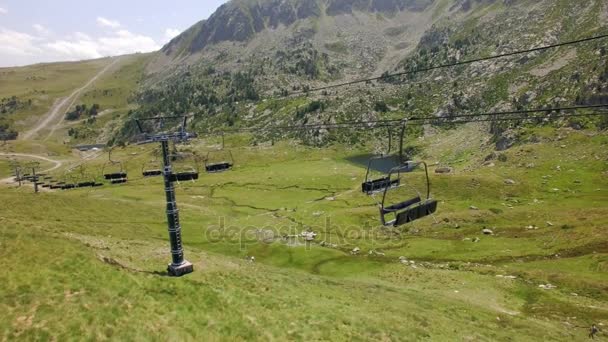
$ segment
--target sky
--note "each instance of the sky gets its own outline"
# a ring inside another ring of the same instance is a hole
[[[101,1],[69,0],[0,0],[0,67],[19,66],[45,62],[84,60],[140,52],[148,52],[157,50],[176,36],[197,22],[207,18],[226,0],[178,0],[172,1],[150,0],[105,0]]]

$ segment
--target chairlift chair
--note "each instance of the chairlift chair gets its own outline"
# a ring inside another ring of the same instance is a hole
[[[104,179],[110,181],[111,184],[122,184],[127,182],[128,175],[123,166],[123,163],[119,161],[114,161],[111,156],[112,150],[111,148],[108,155],[108,162],[105,163],[102,172]],[[113,172],[106,171],[108,167],[114,168],[118,167],[118,170]]]
[[[380,209],[381,223],[387,227],[396,227],[404,225],[430,215],[436,212],[438,204],[436,200],[432,199],[430,195],[430,182],[427,163],[423,162],[416,162],[408,161],[402,165],[391,170],[388,176],[389,180],[393,180],[395,175],[400,181],[400,187],[407,186],[401,180],[403,174],[407,174],[421,165],[424,165],[426,178],[426,197],[424,198],[418,191],[414,189],[417,195],[411,198],[408,198],[401,202],[390,205],[387,201],[387,194],[390,189],[386,187]],[[389,215],[395,216],[393,220],[386,220]]]
[[[172,173],[169,177],[171,182],[192,181],[200,179],[199,178],[198,164],[197,164],[195,156],[193,154],[181,153],[177,153],[169,156],[170,158],[175,160],[182,159],[187,159],[192,161],[194,166],[190,165],[179,167],[181,170]]]
[[[394,188],[400,186],[400,180],[399,178],[391,180],[389,176],[375,179],[371,178],[371,172],[373,163],[378,160],[386,158],[385,156],[380,156],[369,159],[365,180],[362,184],[362,192],[371,195],[382,192],[386,189]]]
[[[155,159],[143,165],[142,170],[142,176],[145,178],[161,176],[163,173],[162,169],[158,168],[160,164],[160,162],[156,156]]]
[[[368,195],[373,195],[382,192],[386,189],[390,189],[398,187],[400,184],[400,180],[399,178],[392,180],[387,176],[379,178],[372,178],[371,175],[373,168],[372,166],[378,161],[391,157],[392,143],[392,129],[390,126],[388,129],[388,151],[384,154],[369,159],[365,180],[362,184],[362,192]],[[398,157],[400,158],[399,162],[401,162],[402,157],[400,156]],[[400,142],[403,143],[403,138]],[[404,122],[404,128],[406,123]]]
[[[228,171],[232,169],[234,165],[234,159],[231,151],[227,151],[230,160],[225,160],[218,162],[211,162],[210,160],[211,155],[217,153],[208,152],[205,162],[205,169],[207,173],[220,173]]]

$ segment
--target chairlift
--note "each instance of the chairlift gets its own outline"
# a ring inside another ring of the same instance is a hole
[[[395,204],[389,204],[387,198],[390,188],[385,189],[380,209],[381,221],[385,227],[396,227],[404,225],[430,215],[436,212],[438,204],[439,203],[430,196],[430,181],[427,164],[424,162],[418,162],[408,161],[402,165],[394,168],[389,172],[388,179],[392,181],[399,179],[399,188],[408,186],[417,194],[413,196]],[[416,189],[407,184],[403,180],[404,174],[408,174],[420,165],[424,165],[426,180],[426,198]],[[394,219],[388,221],[387,217],[393,215]]]
[[[198,165],[194,154],[190,153],[186,153],[180,152],[175,151],[173,155],[168,156],[174,161],[186,159],[191,161],[194,164],[190,165],[179,166],[174,166],[175,169],[179,169],[178,171],[174,171],[169,177],[169,180],[172,182],[191,181],[198,180],[199,176]]]
[[[373,157],[369,160],[366,173],[365,179],[362,185],[362,192],[368,195],[373,195],[382,192],[386,189],[390,189],[398,187],[401,183],[399,178],[391,180],[387,175],[379,178],[372,178],[372,174],[373,166],[379,161],[391,158],[392,142],[392,128],[388,127],[388,152],[379,156]],[[401,144],[403,144],[403,137],[407,122],[403,121]],[[403,158],[401,154],[403,149],[401,147],[400,150],[399,163],[401,163]]]
[[[400,180],[399,178],[392,180],[387,176],[375,179],[373,179],[370,177],[373,165],[376,161],[385,159],[387,157],[383,155],[383,156],[374,157],[369,160],[366,175],[365,180],[362,184],[362,192],[371,195],[381,192],[387,189],[398,187],[400,184]]]
[[[127,178],[128,176],[126,171],[123,166],[123,162],[113,160],[111,155],[113,149],[110,149],[108,155],[108,161],[104,164],[102,172],[105,180],[109,180],[113,184],[122,184],[127,182]],[[106,171],[109,167],[110,168],[115,171],[112,172]]]
[[[215,161],[211,161],[211,157],[220,152],[208,152],[207,156],[205,160],[205,169],[207,173],[220,173],[228,171],[232,169],[234,165],[234,159],[231,151],[227,151],[228,160]]]
[[[157,156],[155,156],[155,159],[150,161],[142,166],[142,176],[145,178],[161,176],[163,173],[162,169],[159,168],[160,164],[160,161],[159,161]]]

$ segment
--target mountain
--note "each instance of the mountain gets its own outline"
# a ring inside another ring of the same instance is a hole
[[[383,117],[400,117],[414,113],[419,116],[443,116],[455,113],[532,108],[580,103],[600,103],[608,100],[607,81],[606,41],[600,40],[579,45],[426,73],[295,97],[284,97],[291,93],[321,86],[399,71],[411,71],[426,67],[531,48],[596,35],[607,32],[608,4],[600,0],[569,1],[491,0],[233,0],[222,6],[208,19],[196,24],[162,48],[147,66],[148,76],[136,96],[141,109],[134,115],[195,113],[195,127],[203,130],[231,126],[264,126],[271,122],[284,124],[325,123],[354,119],[375,119]],[[339,132],[310,132],[319,143],[335,140],[352,140]],[[120,136],[124,138],[134,133],[134,125],[126,125]],[[506,128],[494,129],[502,133]]]
[[[296,1],[289,0],[254,1],[237,0],[223,5],[207,20],[198,23],[165,46],[162,51],[166,54],[170,55],[181,52],[192,53],[198,52],[210,45],[228,41],[241,42],[249,40],[259,33],[265,30],[275,30],[281,26],[287,27],[299,21],[324,16],[352,15],[354,11],[393,15],[397,12],[404,11],[418,12],[422,11],[432,4],[434,0],[331,0],[327,1],[309,0]]]

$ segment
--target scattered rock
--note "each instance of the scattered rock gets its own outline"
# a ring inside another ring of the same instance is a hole
[[[495,233],[490,229],[485,228],[485,229],[482,230],[482,233],[485,235],[492,235]]]
[[[480,238],[477,237],[472,240],[473,243],[477,243],[480,242]]]
[[[469,209],[475,211],[479,210],[479,208],[475,206],[470,206]]]
[[[556,166],[556,171],[561,171],[561,166],[557,165],[559,166]]]
[[[510,185],[514,185],[517,183],[514,180],[510,179],[506,179],[504,182],[505,184]]]
[[[440,168],[436,168],[435,171],[436,174],[448,174],[453,173],[453,168],[449,167],[438,167]]]
[[[560,189],[556,188],[554,188],[553,187],[552,192],[560,192]]]
[[[531,225],[530,225],[525,228],[528,230],[538,230],[539,228],[539,227]]]
[[[358,247],[355,247],[351,252],[352,255],[356,255],[360,253],[361,251],[362,250]]]
[[[317,217],[318,217],[324,214],[325,213],[320,211],[318,212],[314,212],[312,215],[312,216]]]
[[[555,285],[549,284],[542,284],[538,286],[540,288],[546,290],[551,290],[557,288]]]
[[[579,180],[575,180],[574,183],[577,184],[582,184],[582,181]]]
[[[336,200],[335,197],[327,197],[326,200],[329,201],[335,201]]]
[[[516,276],[506,275],[508,276],[502,275],[496,275],[497,278],[513,279],[517,279],[517,277]]]
[[[546,222],[547,226],[552,227],[555,225],[551,222],[549,221]]]
[[[327,241],[322,241],[320,244],[320,246],[330,248],[338,248],[338,245],[326,242]]]
[[[531,169],[536,167],[537,166],[533,163],[529,163],[531,164],[527,164],[526,167],[526,168]]]
[[[509,131],[504,132],[502,136],[497,140],[496,145],[496,150],[499,151],[504,151],[514,146],[517,140],[515,133],[515,132],[509,130]]]
[[[487,162],[483,164],[483,166],[490,167],[495,167],[495,163],[491,162]]]
[[[378,252],[375,250],[370,250],[368,254],[368,255],[373,256],[385,256],[385,253],[379,252]]]
[[[307,241],[312,241],[316,238],[317,234],[318,233],[305,231],[299,235]]]

